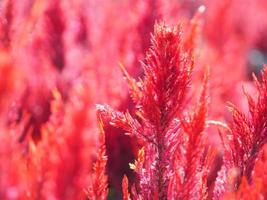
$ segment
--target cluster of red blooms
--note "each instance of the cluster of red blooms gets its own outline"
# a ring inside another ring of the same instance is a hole
[[[267,2],[263,0],[225,0],[221,1],[205,0],[188,1],[140,0],[117,1],[109,0],[1,0],[0,6],[0,200],[22,200],[45,199],[49,200],[74,199],[102,200],[109,199],[139,200],[214,199],[267,199],[267,65],[267,39],[265,35],[267,28]]]

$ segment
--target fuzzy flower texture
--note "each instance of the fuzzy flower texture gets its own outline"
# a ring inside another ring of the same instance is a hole
[[[267,3],[262,0],[228,0],[217,2],[210,0],[184,1],[139,0],[135,1],[43,0],[1,0],[0,6],[0,200],[111,200],[115,199],[136,200],[262,200],[267,198],[267,68],[264,64],[267,60],[267,40],[265,35],[267,23],[258,19],[267,19],[266,11]],[[240,20],[237,15],[243,12],[242,2],[248,18]],[[120,13],[123,9],[126,21],[122,21]]]

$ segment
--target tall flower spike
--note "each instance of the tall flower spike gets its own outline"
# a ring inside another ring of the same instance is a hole
[[[101,118],[99,114],[98,116],[98,121],[100,133],[99,140],[100,145],[99,149],[96,163],[94,165],[92,177],[92,183],[89,187],[87,191],[87,196],[89,200],[104,200],[107,198],[108,190],[108,179],[105,171],[106,171],[107,158],[106,153],[105,139],[105,135],[103,127],[103,123]]]
[[[266,65],[261,74],[262,81],[260,83],[257,78],[254,78],[256,87],[258,91],[258,96],[256,100],[251,96],[245,92],[246,96],[248,100],[249,110],[249,117],[248,117],[234,106],[232,104],[230,107],[230,111],[232,112],[233,120],[231,127],[231,131],[227,141],[227,146],[225,146],[225,153],[224,164],[220,173],[221,174],[228,174],[228,180],[224,180],[220,177],[218,177],[215,189],[215,196],[219,197],[226,190],[237,190],[241,182],[242,175],[245,176],[249,182],[251,181],[252,171],[254,167],[256,159],[259,153],[263,146],[266,143],[267,133],[267,70]],[[230,184],[232,188],[226,188],[227,184],[229,187],[229,181],[233,183]]]
[[[213,159],[213,155],[210,149],[206,149],[206,146],[203,142],[203,136],[206,124],[207,106],[207,97],[206,92],[208,76],[206,74],[204,81],[202,92],[199,101],[199,103],[194,110],[193,113],[186,118],[181,119],[181,126],[184,131],[180,133],[179,138],[183,138],[183,141],[180,141],[179,148],[177,148],[174,167],[176,168],[175,175],[171,177],[171,181],[169,185],[168,192],[168,199],[206,199],[207,195],[207,178]]]
[[[206,9],[207,8],[203,5],[201,6],[200,6],[192,19],[191,18],[189,29],[189,34],[186,36],[185,41],[185,48],[191,50],[189,49],[193,50],[196,45],[196,41],[197,37],[199,34],[200,28],[200,24],[202,16]]]
[[[173,174],[175,169],[172,163],[177,146],[176,143],[180,126],[179,120],[176,119],[178,112],[183,110],[183,103],[188,89],[194,62],[191,50],[186,50],[183,42],[180,36],[181,32],[180,26],[176,26],[172,28],[163,23],[160,23],[155,25],[151,41],[152,45],[146,55],[146,59],[142,64],[144,71],[144,78],[138,82],[131,78],[122,65],[121,67],[125,77],[131,89],[131,95],[136,106],[136,119],[128,113],[125,114],[114,110],[107,106],[98,106],[98,109],[104,118],[109,121],[112,125],[121,127],[131,135],[137,136],[141,140],[145,147],[139,153],[138,159],[135,163],[130,165],[138,175],[138,182],[136,188],[132,188],[132,191],[139,191],[133,193],[133,198],[152,199],[167,199],[167,189],[170,179]]]

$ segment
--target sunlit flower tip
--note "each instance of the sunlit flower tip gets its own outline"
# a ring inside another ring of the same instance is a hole
[[[204,13],[206,9],[207,8],[203,5],[201,5],[198,9],[199,14],[200,13]]]

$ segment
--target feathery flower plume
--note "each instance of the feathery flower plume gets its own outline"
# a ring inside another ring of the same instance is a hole
[[[207,74],[204,81],[201,95],[199,101],[199,103],[190,115],[181,119],[181,127],[182,129],[178,136],[178,139],[176,139],[176,145],[174,142],[173,146],[177,145],[177,150],[175,153],[175,160],[174,167],[176,170],[174,175],[171,179],[171,183],[169,186],[168,199],[207,199],[208,192],[207,183],[207,178],[211,169],[211,165],[214,159],[214,155],[211,150],[203,141],[204,132],[206,127],[207,107],[207,97],[206,93],[207,81]]]
[[[237,190],[241,183],[243,177],[245,177],[250,184],[253,169],[257,158],[259,153],[266,142],[267,134],[267,72],[266,66],[262,71],[261,76],[261,83],[254,75],[254,79],[258,94],[257,98],[255,99],[250,95],[246,91],[245,94],[248,100],[249,112],[249,116],[247,116],[236,108],[236,107],[230,104],[230,110],[232,114],[233,118],[233,122],[230,126],[231,131],[226,137],[222,136],[224,143],[225,148],[224,163],[217,179],[215,190],[214,190],[216,198],[218,198],[226,191]]]
[[[152,45],[146,56],[146,60],[142,64],[145,74],[144,79],[136,83],[128,74],[124,73],[131,88],[131,95],[136,105],[136,114],[138,118],[134,118],[128,113],[124,114],[113,110],[107,106],[101,107],[99,109],[103,116],[106,115],[110,118],[110,122],[116,126],[123,128],[130,135],[134,135],[145,143],[144,149],[139,151],[139,155],[136,163],[130,166],[138,173],[140,180],[140,194],[145,198],[157,197],[162,198],[166,197],[171,168],[169,169],[171,161],[170,152],[165,151],[171,143],[167,137],[168,129],[182,107],[183,102],[189,83],[193,66],[193,58],[189,57],[188,52],[184,52],[180,36],[181,30],[179,26],[171,28],[163,23],[155,25],[154,34],[151,41]]]
[[[139,150],[137,160],[129,166],[138,174],[136,186],[132,186],[132,195],[133,199],[167,199],[169,193],[169,198],[175,199],[181,197],[175,192],[178,187],[180,191],[188,185],[188,190],[182,197],[189,197],[189,193],[205,191],[198,196],[206,196],[206,190],[203,186],[201,179],[208,175],[203,171],[211,159],[210,154],[206,152],[202,141],[203,132],[205,128],[206,112],[206,91],[207,79],[205,79],[203,89],[200,100],[200,105],[192,115],[187,118],[181,116],[184,109],[184,102],[190,83],[191,76],[194,63],[193,48],[189,48],[189,40],[186,41],[186,47],[181,37],[181,28],[179,25],[172,28],[163,23],[160,23],[155,25],[151,41],[152,45],[146,55],[146,59],[142,64],[145,76],[142,80],[137,81],[130,76],[121,64],[121,68],[130,87],[130,94],[136,106],[136,117],[134,117],[127,112],[123,113],[114,110],[108,106],[98,106],[98,109],[102,116],[112,124],[125,130],[128,135],[137,137],[141,142],[144,147]],[[125,177],[123,183],[124,198],[130,198],[126,188],[127,182]],[[179,180],[170,179],[175,173]],[[196,174],[191,172],[196,170]],[[193,38],[189,39],[193,42]]]
[[[93,168],[92,179],[91,185],[89,187],[86,192],[89,200],[104,200],[107,198],[108,190],[108,178],[105,172],[106,170],[107,159],[106,152],[105,139],[105,135],[103,127],[103,123],[100,115],[98,115],[98,123],[100,132],[99,141],[100,144],[97,157],[97,161],[95,163]]]

